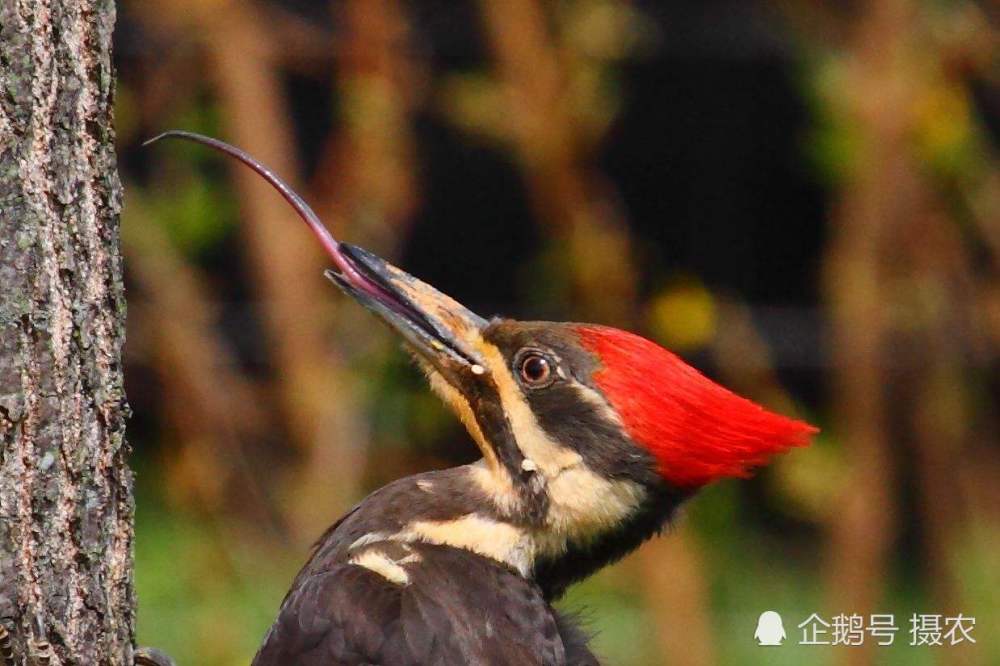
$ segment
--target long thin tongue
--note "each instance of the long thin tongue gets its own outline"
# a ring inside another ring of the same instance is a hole
[[[349,258],[341,249],[341,244],[336,240],[307,203],[283,180],[270,169],[242,150],[217,139],[191,132],[178,130],[170,130],[146,141],[141,145],[146,146],[165,138],[179,138],[203,144],[238,160],[262,177],[277,190],[310,228],[343,277],[351,286],[385,303],[394,303],[395,299],[382,287],[359,272]]]

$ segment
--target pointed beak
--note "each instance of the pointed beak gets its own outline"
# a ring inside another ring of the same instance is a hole
[[[338,249],[353,270],[328,270],[325,275],[342,290],[378,316],[400,335],[412,350],[446,377],[454,377],[456,373],[484,374],[484,362],[475,346],[488,322],[445,294],[360,247],[341,243]]]
[[[452,381],[458,378],[457,371],[479,375],[485,374],[483,362],[475,347],[487,322],[452,299],[366,250],[337,241],[306,202],[282,179],[269,168],[244,151],[217,139],[186,131],[170,130],[143,143],[147,146],[167,137],[197,142],[210,147],[241,162],[274,187],[306,223],[337,268],[325,274],[341,289],[377,315],[402,336],[415,353]]]

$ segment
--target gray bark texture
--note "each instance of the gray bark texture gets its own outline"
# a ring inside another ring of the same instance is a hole
[[[128,411],[123,388],[121,360],[125,310],[119,242],[121,187],[117,174],[112,123],[113,83],[111,44],[115,13],[114,0],[0,0],[0,625],[0,649],[4,631],[9,635],[10,648],[0,650],[0,664],[132,664],[134,612],[132,571],[133,503],[124,427]]]

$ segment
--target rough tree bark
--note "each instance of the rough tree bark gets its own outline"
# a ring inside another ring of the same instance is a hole
[[[124,429],[127,412],[120,364],[125,309],[118,232],[121,186],[117,176],[112,123],[113,73],[110,53],[115,11],[113,0],[1,0],[0,5],[0,445],[0,620],[12,636],[16,663],[75,664],[132,664],[134,597],[132,580],[133,500]],[[47,661],[40,653],[52,651]]]

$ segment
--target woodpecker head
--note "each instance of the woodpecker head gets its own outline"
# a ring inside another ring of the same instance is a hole
[[[184,133],[167,133],[204,142],[245,162],[277,187],[315,231],[338,269],[326,274],[341,289],[373,312],[398,333],[427,375],[432,387],[461,419],[484,456],[476,474],[479,487],[511,520],[541,536],[539,556],[555,562],[565,552],[581,547],[598,559],[612,560],[658,529],[678,501],[716,479],[747,476],[777,453],[806,444],[816,429],[804,423],[772,413],[720,386],[670,352],[642,337],[622,330],[590,324],[519,321],[478,316],[441,292],[367,251],[334,240],[303,201],[269,171],[242,152],[214,140]],[[634,538],[622,538],[622,529],[635,529]]]
[[[340,288],[376,313],[398,333],[429,378],[431,386],[461,419],[484,456],[475,469],[475,481],[504,522],[518,525],[514,544],[502,544],[500,560],[519,561],[515,554],[525,533],[532,535],[529,570],[549,597],[558,597],[568,585],[625,554],[659,530],[682,500],[712,480],[746,476],[777,453],[806,444],[814,429],[805,423],[774,414],[718,385],[659,345],[627,331],[589,324],[483,319],[428,285],[360,248],[340,245],[356,273],[377,288],[362,289],[343,273],[327,273]],[[482,542],[501,538],[497,529],[473,538],[472,550],[491,552]],[[441,536],[442,541],[468,546],[465,536],[453,533]],[[466,531],[470,526],[459,520],[453,529]]]

